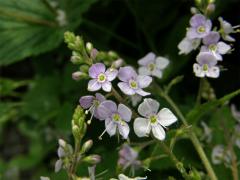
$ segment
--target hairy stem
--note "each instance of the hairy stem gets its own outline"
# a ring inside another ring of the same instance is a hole
[[[188,135],[194,146],[197,152],[198,153],[201,160],[211,180],[217,180],[217,176],[216,176],[214,171],[203,149],[200,142],[197,137],[195,133],[192,131],[188,131]],[[170,97],[156,84],[155,87],[160,94],[172,107],[176,113],[179,117],[185,127],[189,127],[189,125],[186,120],[182,113],[178,107]]]

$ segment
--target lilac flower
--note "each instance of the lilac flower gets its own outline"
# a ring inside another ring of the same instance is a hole
[[[210,31],[212,26],[212,22],[210,20],[206,19],[206,17],[201,14],[196,14],[190,19],[190,23],[191,27],[189,28],[187,32],[187,36],[189,39],[202,38],[206,36]]]
[[[210,52],[214,55],[217,60],[222,60],[222,55],[227,53],[231,48],[232,47],[222,41],[218,41],[220,40],[220,36],[218,32],[211,31],[208,35],[203,38],[203,42],[204,46],[201,47],[201,52]]]
[[[140,137],[148,136],[151,130],[152,130],[153,136],[158,139],[160,140],[164,140],[165,138],[165,132],[163,128],[165,128],[170,125],[177,121],[177,120],[176,116],[167,108],[163,108],[158,112],[159,107],[159,103],[155,100],[148,98],[147,98],[138,106],[138,112],[145,118],[140,117],[136,118],[134,122],[134,130],[137,136]]]
[[[197,38],[193,39],[190,39],[186,37],[178,44],[178,49],[180,50],[179,54],[189,54],[192,50],[196,50],[200,44],[201,40]]]
[[[138,94],[142,96],[146,96],[151,94],[150,93],[143,91],[142,88],[145,88],[149,86],[152,81],[152,79],[150,76],[142,75],[137,75],[137,74],[133,68],[129,66],[125,67],[120,68],[118,75],[118,78],[124,82],[120,82],[119,81],[118,86],[121,90],[121,91],[127,95],[133,95]]]
[[[105,119],[105,130],[100,137],[106,132],[111,136],[115,135],[116,133],[117,128],[121,136],[125,139],[127,139],[130,130],[128,124],[125,122],[129,122],[131,120],[132,114],[131,110],[126,106],[123,104],[119,104],[117,108],[117,106],[113,101],[109,100],[102,102],[99,106],[99,112],[98,110],[99,116],[103,119]]]
[[[118,72],[116,69],[110,68],[106,70],[106,68],[104,64],[100,63],[95,63],[97,64],[93,64],[89,69],[89,76],[94,79],[89,81],[88,86],[88,90],[91,91],[96,91],[102,88],[104,91],[109,92],[111,91],[111,87],[112,87],[111,81],[115,79],[118,73]]]
[[[205,52],[200,52],[198,56],[197,57],[197,62],[199,63],[195,63],[193,66],[193,70],[196,76],[199,77],[203,77],[207,76],[208,77],[215,78],[219,77],[220,70],[219,67],[216,66],[217,62],[217,61],[214,55],[211,54],[213,53]]]
[[[90,95],[81,97],[79,101],[80,104],[82,108],[87,109],[88,109],[86,112],[87,115],[89,111],[92,115],[89,121],[88,122],[90,123],[93,117],[93,116],[98,119],[100,120],[104,120],[99,116],[98,110],[99,112],[99,107],[100,103],[106,100],[104,96],[102,94],[98,93],[97,94],[96,92],[95,97]]]
[[[156,57],[156,56],[152,51],[145,56],[139,60],[138,59],[138,63],[141,67],[138,70],[139,74],[141,75],[145,75],[154,76],[160,78],[162,78],[162,73],[163,69],[164,69],[168,66],[169,62],[170,61],[166,58],[162,57]]]
[[[221,26],[220,32],[223,39],[230,42],[234,42],[235,40],[234,38],[229,35],[230,34],[235,32],[234,27],[228,22],[222,19],[224,18],[220,17],[218,19],[220,23],[220,28]]]
[[[118,163],[122,168],[123,166],[123,170],[128,169],[126,168],[131,167],[131,171],[132,169],[133,171],[138,168],[141,164],[141,163],[138,159],[137,161],[138,156],[138,152],[136,151],[128,145],[126,144],[124,144],[119,152],[119,158]]]

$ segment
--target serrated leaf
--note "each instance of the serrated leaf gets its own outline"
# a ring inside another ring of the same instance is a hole
[[[60,1],[57,10],[60,10],[65,13],[66,17],[66,26],[62,25],[56,19],[58,15],[55,11],[50,8],[44,3],[48,0],[7,0],[0,0],[0,65],[8,65],[15,62],[19,61],[25,58],[33,55],[37,55],[51,50],[55,48],[62,42],[63,38],[63,33],[68,29],[73,29],[79,25],[81,21],[81,15],[97,0],[64,0]]]
[[[193,124],[198,122],[199,119],[204,115],[214,109],[218,106],[222,105],[234,97],[240,94],[240,89],[237,90],[219,99],[208,102],[198,106],[192,110],[187,114],[186,118],[188,121],[189,122]]]

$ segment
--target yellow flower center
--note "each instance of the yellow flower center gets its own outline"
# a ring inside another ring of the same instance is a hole
[[[157,122],[157,116],[156,115],[152,115],[151,117],[150,115],[150,122],[153,124]]]
[[[98,82],[104,82],[106,79],[106,75],[102,73],[98,75]]]
[[[117,122],[121,120],[121,118],[119,114],[114,114],[112,118],[113,118],[113,120]]]
[[[151,63],[148,65],[148,69],[151,71],[153,71],[155,68],[156,67],[155,64]]]
[[[217,50],[217,46],[215,44],[211,44],[210,46],[209,44],[209,49],[214,52]]]
[[[136,89],[138,86],[137,82],[135,80],[131,80],[129,84],[132,89]]]
[[[203,66],[203,71],[208,71],[208,66],[209,65],[205,64]]]
[[[197,30],[199,33],[204,33],[205,31],[205,27],[203,26],[199,26]]]

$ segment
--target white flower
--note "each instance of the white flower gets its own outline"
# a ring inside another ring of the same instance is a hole
[[[165,108],[161,109],[158,113],[159,106],[160,106],[158,102],[157,101],[150,98],[147,98],[139,105],[138,110],[139,114],[143,116],[145,118],[140,117],[136,118],[134,122],[134,128],[135,134],[139,137],[141,137],[148,136],[151,130],[152,130],[153,136],[158,139],[160,140],[164,140],[165,138],[165,130],[163,129],[177,121],[177,120],[176,116],[167,108]]]
[[[158,58],[152,51],[145,56],[139,60],[138,59],[138,63],[140,66],[138,70],[139,74],[142,75],[154,76],[158,78],[162,78],[162,71],[168,66],[169,62],[169,60],[167,58],[158,56]]]
[[[123,174],[119,174],[118,177],[118,179],[115,179],[113,178],[109,180],[145,180],[148,178],[146,177],[140,177],[130,178]]]
[[[226,149],[225,148],[223,145],[216,145],[213,149],[211,159],[212,157],[212,160],[213,164],[217,165],[218,164],[225,163],[226,165],[230,164],[232,159],[230,151]]]
[[[179,54],[188,54],[193,50],[197,49],[200,44],[201,40],[196,38],[197,39],[188,39],[186,36],[178,45],[178,47],[179,51],[180,49]]]
[[[42,176],[41,175],[40,180],[51,180],[49,179],[51,178]]]

